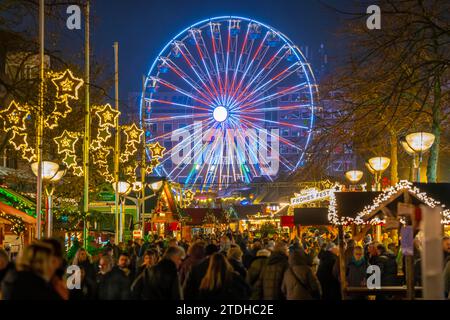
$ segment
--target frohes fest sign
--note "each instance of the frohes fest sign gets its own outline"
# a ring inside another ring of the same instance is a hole
[[[333,189],[317,190],[316,188],[312,188],[303,191],[299,194],[295,194],[295,197],[291,198],[291,205],[295,206],[298,205],[302,205],[308,203],[322,200],[329,199],[331,195],[335,190]]]

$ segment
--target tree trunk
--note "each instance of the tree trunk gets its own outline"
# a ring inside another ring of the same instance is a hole
[[[396,133],[394,130],[390,130],[390,156],[391,160],[390,169],[391,185],[394,185],[398,183],[398,142]]]
[[[428,182],[437,182],[437,175],[439,154],[440,144],[440,138],[441,130],[440,126],[441,114],[440,110],[441,94],[441,85],[440,78],[438,75],[435,79],[434,92],[434,100],[432,106],[432,126],[431,131],[435,136],[435,140],[430,150],[430,154],[428,162],[427,171],[427,178]]]

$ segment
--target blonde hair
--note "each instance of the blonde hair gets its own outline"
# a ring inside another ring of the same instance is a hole
[[[45,243],[41,242],[37,242],[25,247],[19,254],[16,267],[18,271],[29,271],[34,273],[40,276],[45,278],[47,277],[47,273],[51,265],[51,258],[53,254],[53,250],[51,246]]]
[[[232,273],[234,272],[232,267],[225,257],[225,256],[220,253],[214,253],[210,258],[208,269],[200,284],[200,290],[204,290],[211,291],[222,288],[229,279]]]
[[[231,247],[228,251],[227,255],[228,259],[240,260],[242,258],[243,254],[242,250],[237,246],[233,247]]]

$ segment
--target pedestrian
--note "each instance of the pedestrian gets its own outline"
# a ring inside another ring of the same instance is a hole
[[[242,258],[243,254],[239,246],[232,246],[228,251],[227,255],[228,261],[235,271],[241,276],[243,280],[245,280],[247,275],[247,271],[242,262]]]
[[[186,300],[193,300],[199,298],[199,288],[202,280],[206,273],[208,269],[209,263],[209,258],[215,253],[219,251],[219,247],[214,244],[210,244],[205,247],[205,258],[201,262],[194,266],[193,265],[189,274],[188,274],[183,287],[184,296]]]
[[[280,241],[275,244],[272,252],[269,258],[253,288],[252,293],[252,300],[279,300],[283,299],[283,294],[281,290],[281,286],[283,279],[284,273],[288,267],[288,247],[286,243],[282,241]]]
[[[96,274],[94,265],[93,264],[91,258],[88,254],[88,253],[85,248],[80,248],[75,255],[74,260],[73,258],[72,264],[84,269],[85,275],[85,277],[91,281],[95,281],[95,274]]]
[[[222,253],[214,253],[209,260],[209,265],[206,273],[200,284],[199,295],[200,299],[217,300],[243,300],[248,299],[250,289],[248,286],[239,274],[233,270],[234,269]]]
[[[284,273],[282,285],[282,291],[287,300],[319,300],[321,296],[320,284],[317,278],[308,264],[308,258],[304,252],[296,250],[291,252],[289,256],[289,267]]]
[[[100,300],[128,300],[130,297],[130,291],[131,281],[127,272],[128,257],[126,253],[120,253],[119,258],[118,265],[113,266],[113,259],[109,256],[103,256],[100,260],[100,268],[101,270],[98,277],[97,292],[97,298]]]
[[[138,269],[137,276],[133,282],[130,289],[131,291],[132,298],[138,300],[143,299],[143,289],[145,285],[149,280],[149,271],[151,267],[155,265],[158,261],[158,256],[157,251],[153,249],[148,249],[144,254],[143,261],[142,265]]]
[[[325,246],[325,251],[320,254],[320,260],[317,272],[317,277],[321,285],[322,291],[322,300],[340,300],[341,298],[340,286],[337,273],[336,275],[336,265],[338,262],[338,258],[339,250],[334,242],[330,242]]]
[[[188,251],[188,255],[186,259],[182,263],[180,269],[180,282],[184,285],[191,270],[195,266],[202,262],[205,257],[205,251],[206,243],[201,240],[197,240],[189,247]]]
[[[365,287],[366,285],[367,270],[368,264],[363,254],[363,248],[360,246],[356,246],[353,251],[353,255],[346,267],[346,274],[347,286],[352,287]]]
[[[14,269],[14,267],[13,263],[9,261],[9,256],[6,250],[0,248],[0,284],[8,272],[9,270]]]
[[[167,249],[161,261],[149,269],[148,282],[145,282],[143,290],[143,298],[147,300],[181,300],[183,297],[178,273],[178,269],[182,262],[182,260],[185,256],[185,252],[183,248],[176,246],[172,246]]]
[[[62,297],[56,291],[50,282],[56,271],[55,264],[52,260],[54,256],[52,246],[46,243],[39,241],[25,247],[19,254],[16,266],[17,272],[10,270],[5,277],[2,283],[2,300],[48,300],[61,301]]]
[[[48,239],[44,239],[43,242],[46,243],[52,247],[52,256],[51,261],[53,265],[55,271],[50,281],[56,292],[60,295],[63,300],[69,300],[69,291],[64,277],[67,267],[67,263],[63,255],[63,251],[61,243],[55,239],[50,238]]]
[[[261,249],[256,253],[256,257],[251,264],[249,268],[247,274],[246,281],[249,285],[252,289],[258,279],[263,268],[267,262],[268,259],[271,253],[269,250],[265,249]]]
[[[443,251],[444,259],[444,263],[450,259],[450,237],[448,236],[444,236],[442,240]]]

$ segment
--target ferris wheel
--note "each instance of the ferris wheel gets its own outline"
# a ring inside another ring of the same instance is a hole
[[[141,100],[142,107],[140,115],[147,143],[158,143],[166,149],[165,157],[155,171],[158,175],[166,176],[188,188],[195,186],[203,190],[211,188],[221,189],[236,183],[249,183],[256,179],[274,180],[281,172],[292,172],[303,163],[306,150],[311,139],[317,95],[317,88],[313,72],[301,51],[284,34],[265,24],[251,19],[233,16],[223,16],[201,21],[185,29],[168,42],[154,61],[146,78]]]

